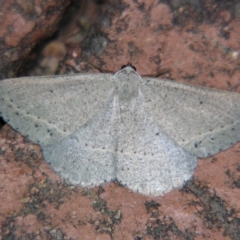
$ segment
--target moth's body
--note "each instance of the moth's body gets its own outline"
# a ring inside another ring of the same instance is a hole
[[[0,82],[0,115],[14,128],[42,147],[44,157],[58,173],[72,183],[84,186],[94,186],[116,179],[131,189],[147,195],[159,195],[170,191],[174,188],[181,187],[192,175],[197,163],[197,157],[207,157],[229,147],[240,139],[240,95],[233,93],[204,88],[200,88],[152,78],[141,78],[131,67],[128,66],[114,75],[108,74],[82,74],[70,76],[40,77],[33,78],[11,79]]]

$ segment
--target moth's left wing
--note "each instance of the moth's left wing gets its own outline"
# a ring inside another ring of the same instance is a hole
[[[188,151],[193,154],[199,157],[207,157],[217,153],[228,148],[240,140],[240,94],[231,92],[217,90],[208,88],[198,87],[177,83],[170,81],[153,78],[143,78],[141,82],[141,89],[144,99],[146,111],[150,114],[169,136]]]

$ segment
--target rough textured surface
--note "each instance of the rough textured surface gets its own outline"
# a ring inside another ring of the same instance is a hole
[[[44,38],[49,37],[56,31],[59,22],[67,6],[69,5],[70,1],[61,0],[59,1],[33,1],[11,0],[8,1],[0,0],[1,9],[0,20],[1,25],[0,34],[1,43],[0,48],[1,55],[0,62],[0,79],[16,76],[22,67],[23,68],[28,56],[37,43],[41,42]]]
[[[176,190],[162,197],[150,198],[134,193],[114,183],[89,191],[64,184],[42,159],[40,149],[6,126],[1,131],[1,165],[0,208],[1,234],[3,239],[78,239],[83,236],[87,239],[132,239],[136,240],[169,239],[239,239],[240,207],[239,203],[240,187],[239,144],[208,159],[200,160],[194,174],[194,179],[181,191]],[[83,48],[74,48],[70,50],[66,62],[61,68],[61,72],[78,70],[96,72],[97,70],[89,66],[82,56],[82,51],[92,58],[90,62],[107,70],[118,71],[119,67],[131,60],[140,73],[145,75],[159,73],[159,68],[169,69],[164,78],[173,79],[182,82],[240,92],[239,85],[239,57],[240,7],[238,1],[225,2],[213,1],[181,1],[160,2],[159,6],[156,1],[109,1],[109,4],[98,22],[101,26],[92,28]],[[99,47],[90,43],[98,43],[98,39],[106,39],[102,55],[96,57],[96,51]]]

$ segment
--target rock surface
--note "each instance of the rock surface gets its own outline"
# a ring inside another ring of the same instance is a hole
[[[240,219],[240,142],[230,149],[207,159],[199,159],[193,179],[182,189],[173,191],[161,197],[148,197],[134,193],[116,183],[106,184],[94,189],[84,189],[67,185],[58,177],[44,161],[39,148],[5,125],[0,132],[0,221],[1,227],[0,234],[3,239],[111,239],[119,240],[124,239],[144,240],[159,239],[239,239],[240,231],[239,225]],[[79,46],[70,47],[60,72],[67,72],[81,71],[98,72],[97,68],[114,72],[129,61],[137,67],[139,73],[145,75],[156,75],[164,69],[165,74],[161,77],[180,82],[240,92],[239,51],[240,5],[234,1],[229,2],[195,1],[168,1],[136,1],[126,0],[124,1],[109,1],[103,9],[98,19]],[[17,56],[24,56],[16,50],[21,42],[18,35],[14,42]],[[14,70],[14,57],[11,62],[5,63],[5,68]],[[27,29],[27,33],[33,28],[30,22]],[[1,62],[5,55],[1,52]],[[17,31],[23,32],[21,27]]]

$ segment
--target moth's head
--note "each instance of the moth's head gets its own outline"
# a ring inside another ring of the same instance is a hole
[[[127,67],[131,67],[134,71],[136,71],[136,67],[134,66],[129,62],[127,64],[122,66],[121,69],[121,70]]]

